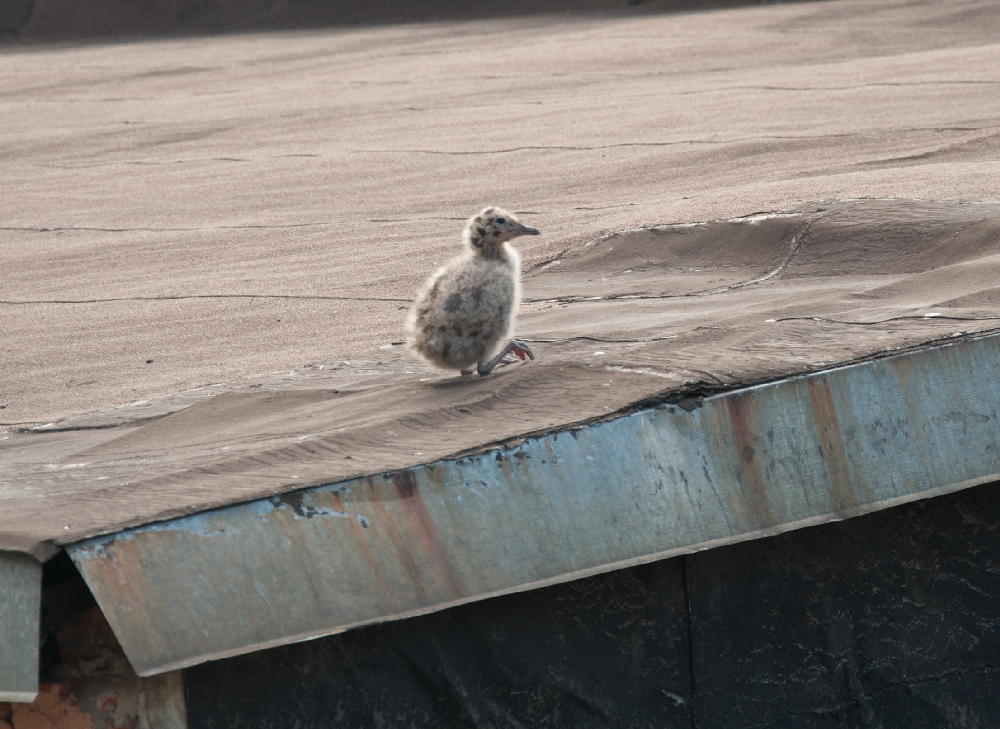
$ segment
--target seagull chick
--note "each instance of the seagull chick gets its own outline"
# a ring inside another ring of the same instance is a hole
[[[539,230],[524,225],[505,210],[490,205],[468,220],[463,231],[464,252],[449,261],[433,274],[418,294],[407,322],[411,347],[435,366],[450,369],[459,369],[463,375],[473,374],[487,375],[499,364],[512,363],[534,355],[524,343],[512,340],[498,353],[490,359],[499,344],[510,337],[515,309],[519,301],[520,258],[506,242],[521,235],[539,235]]]

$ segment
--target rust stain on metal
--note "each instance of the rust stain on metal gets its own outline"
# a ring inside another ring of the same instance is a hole
[[[414,592],[414,598],[418,604],[427,604],[429,600],[428,593],[424,585],[423,576],[419,567],[414,559],[412,546],[401,532],[374,478],[365,478],[365,484],[369,492],[372,505],[380,512],[380,521],[384,526],[385,532],[402,567],[409,579],[409,583]]]
[[[372,549],[367,532],[370,527],[362,515],[358,514],[349,519],[356,544],[360,547],[362,553],[379,587],[380,593],[395,607],[399,605],[396,599],[396,592],[390,584],[381,565]],[[336,508],[345,512],[350,512],[344,499],[344,490],[337,490],[331,493],[331,500]]]
[[[757,523],[761,526],[774,524],[775,520],[769,504],[765,482],[759,469],[759,463],[755,458],[756,450],[754,440],[754,432],[759,429],[759,417],[753,397],[746,395],[728,397],[726,404],[738,455],[740,480],[743,486],[743,496],[750,500],[743,503],[744,507],[749,506]]]
[[[919,398],[916,391],[915,384],[917,379],[915,369],[917,363],[913,361],[914,358],[905,357],[891,358],[887,361],[895,374],[900,386],[900,390],[904,397],[910,427],[907,430],[908,435],[916,440],[922,439],[923,433],[920,426],[922,418],[917,405]]]
[[[429,556],[436,575],[450,598],[457,598],[463,594],[460,580],[449,559],[447,552],[442,543],[432,517],[419,491],[415,476],[410,469],[392,475],[392,482],[408,520],[415,531],[425,554]]]
[[[823,375],[808,379],[807,384],[813,414],[820,436],[820,448],[829,476],[834,498],[840,509],[853,508],[857,503],[857,498],[844,445],[838,417],[827,377]]]
[[[154,624],[155,619],[150,611],[155,609],[146,598],[149,591],[148,574],[143,565],[143,555],[135,550],[121,549],[116,551],[106,550],[96,550],[88,566],[94,566],[93,572],[84,576],[93,591],[94,583],[98,583],[113,593],[116,603],[129,606],[130,616],[144,624]],[[148,644],[159,643],[165,639],[155,633],[143,637]],[[159,545],[163,548],[169,549],[170,545]]]

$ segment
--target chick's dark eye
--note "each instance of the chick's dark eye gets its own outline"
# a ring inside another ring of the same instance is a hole
[[[501,224],[505,224],[506,222],[505,218],[501,218],[503,217],[497,219],[497,223]]]

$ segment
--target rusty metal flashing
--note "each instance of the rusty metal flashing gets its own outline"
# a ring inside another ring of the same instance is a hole
[[[90,586],[138,674],[146,676],[210,660],[335,633],[358,626],[421,614],[468,602],[849,517],[1000,479],[1000,387],[994,374],[1000,358],[1000,336],[988,336],[675,404],[664,404],[582,428],[530,438],[512,448],[309,489],[123,531],[71,545],[68,550]]]
[[[41,564],[30,556],[19,553],[0,551],[0,649],[0,702],[33,702],[38,691],[39,645],[41,582]]]

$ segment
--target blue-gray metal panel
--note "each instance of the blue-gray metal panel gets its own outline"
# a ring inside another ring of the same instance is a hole
[[[41,573],[41,564],[26,554],[0,551],[0,702],[33,702],[38,690]]]
[[[212,659],[337,632],[355,626],[429,612],[462,603],[855,515],[1000,478],[999,384],[996,375],[1000,341],[995,335],[710,397],[691,410],[665,404],[610,421],[531,439],[519,447],[301,491],[92,539],[69,548],[138,673],[148,675]]]

